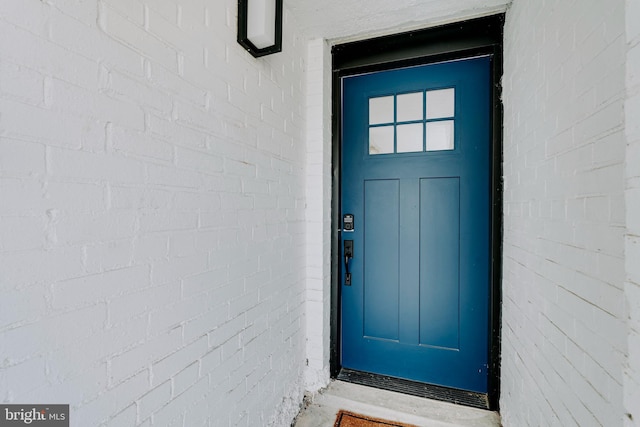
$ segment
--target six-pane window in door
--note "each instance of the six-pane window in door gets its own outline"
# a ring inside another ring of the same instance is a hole
[[[369,116],[368,120],[369,132],[369,146],[368,151],[370,155],[401,153],[441,151],[454,150],[455,146],[455,88],[446,88],[444,89],[428,90],[369,98]]]

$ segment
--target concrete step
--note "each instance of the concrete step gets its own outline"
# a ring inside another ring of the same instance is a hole
[[[310,404],[302,410],[295,422],[294,427],[333,427],[337,414],[340,409],[378,418],[412,424],[421,427],[497,427],[501,426],[499,414],[494,412],[447,403],[354,384],[340,381],[332,381],[329,386],[320,392],[308,397]]]

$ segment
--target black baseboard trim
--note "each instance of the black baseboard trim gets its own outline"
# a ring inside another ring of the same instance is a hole
[[[487,410],[490,408],[488,395],[485,393],[480,393],[461,390],[417,382],[409,380],[381,375],[369,373],[342,368],[337,377],[338,380],[401,393],[441,401]]]

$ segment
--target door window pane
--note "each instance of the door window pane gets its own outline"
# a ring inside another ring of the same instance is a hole
[[[426,118],[429,119],[448,118],[454,116],[455,108],[455,89],[452,88],[448,89],[426,91]]]
[[[397,121],[399,122],[423,120],[424,117],[423,112],[423,92],[417,92],[415,93],[403,94],[397,96]]]
[[[368,99],[369,108],[368,117],[369,133],[368,150],[370,155],[454,150],[455,88],[448,88],[405,93],[394,95],[373,97]]]
[[[374,127],[369,129],[369,154],[372,155],[394,153],[394,125],[389,126]]]
[[[369,124],[371,125],[389,123],[394,123],[394,96],[384,96],[386,97],[369,98]]]
[[[447,120],[445,121],[428,122],[426,125],[426,151],[453,150],[454,148],[454,120]]]
[[[423,123],[413,123],[415,124],[397,125],[397,153],[406,152],[423,152]]]

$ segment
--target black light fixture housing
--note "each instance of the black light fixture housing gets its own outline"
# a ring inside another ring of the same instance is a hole
[[[238,35],[237,42],[256,58],[282,51],[282,30],[283,0],[238,0]]]

